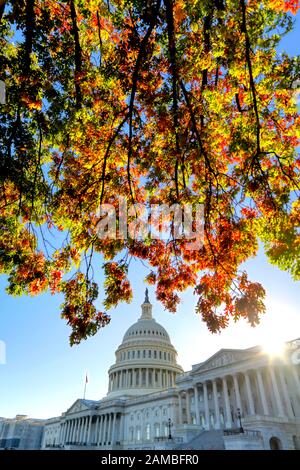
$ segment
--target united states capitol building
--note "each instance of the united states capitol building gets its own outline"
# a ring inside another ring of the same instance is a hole
[[[185,372],[177,362],[177,353],[166,330],[152,317],[152,307],[146,290],[141,316],[126,332],[121,344],[116,351],[116,360],[109,370],[109,383],[107,396],[98,401],[79,399],[61,416],[46,421],[42,445],[43,449],[85,449],[89,450],[138,449],[300,449],[300,339],[286,343],[284,355],[272,359],[258,346],[247,349],[222,349],[202,363],[193,365],[191,371]]]

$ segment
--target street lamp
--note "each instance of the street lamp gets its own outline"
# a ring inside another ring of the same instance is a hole
[[[240,433],[244,433],[244,430],[242,426],[241,417],[241,413],[239,408],[237,408],[237,417],[239,421],[240,431]]]
[[[169,432],[168,439],[172,439],[171,430],[171,426],[172,428],[173,424],[170,418],[168,420],[168,426]]]

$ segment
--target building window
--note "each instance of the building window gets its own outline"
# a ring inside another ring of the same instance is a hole
[[[162,353],[163,352],[159,351],[159,359],[163,358],[162,357]]]
[[[137,437],[137,441],[140,441],[141,439],[141,431],[139,427],[138,426],[136,433]]]
[[[156,360],[157,356],[157,352],[158,351],[154,350],[154,357]]]
[[[205,424],[205,420],[204,415],[201,415],[200,418],[201,425],[204,426]]]
[[[155,427],[155,437],[156,437],[158,438],[160,434],[160,428],[159,424],[156,424]]]
[[[200,393],[199,396],[199,401],[202,402],[203,402],[204,398],[203,393]]]
[[[137,353],[137,357],[140,358],[140,350],[138,350]]]
[[[143,350],[143,358],[146,358],[146,350]]]
[[[134,435],[134,429],[132,428],[130,428],[130,441],[133,441]]]
[[[166,352],[164,352],[164,360],[166,360]]]
[[[166,438],[168,435],[168,427],[166,423],[164,423],[164,434]]]
[[[130,359],[130,351],[128,351],[127,356],[128,359]]]
[[[211,400],[212,398],[212,394],[210,391],[208,394],[208,400]]]
[[[151,358],[151,350],[149,350],[148,353],[148,357]]]
[[[146,440],[150,440],[150,425],[149,422],[146,426]]]
[[[163,411],[163,415],[166,415],[166,409],[164,407]]]
[[[196,424],[196,419],[194,415],[192,417],[192,424]]]
[[[132,358],[135,358],[135,351],[132,351]]]

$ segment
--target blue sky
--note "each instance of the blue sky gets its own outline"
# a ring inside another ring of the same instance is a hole
[[[111,312],[112,320],[108,326],[78,346],[70,347],[68,342],[69,330],[64,320],[60,318],[60,304],[63,298],[47,294],[36,297],[10,297],[5,292],[6,281],[4,276],[0,278],[0,341],[4,341],[6,346],[6,364],[0,364],[0,416],[12,417],[18,414],[27,414],[33,417],[46,418],[61,414],[78,398],[83,396],[85,371],[89,376],[86,397],[95,400],[103,397],[107,391],[108,377],[107,372],[115,359],[114,352],[121,342],[126,329],[140,317],[140,306],[144,298],[145,285],[142,280],[147,270],[138,262],[133,262],[130,268],[130,273],[134,294],[134,301],[129,305],[124,303]],[[261,282],[267,291],[267,311],[259,327],[253,329],[242,321],[232,325],[221,334],[213,335],[209,333],[205,325],[195,313],[196,299],[190,290],[184,293],[177,314],[167,313],[154,299],[154,291],[150,288],[149,293],[153,306],[154,317],[166,328],[178,353],[178,361],[186,371],[194,364],[204,360],[221,348],[245,348],[268,341],[287,340],[300,337],[299,283],[294,282],[288,274],[269,264],[261,249],[258,256],[246,264],[250,279]],[[292,55],[299,54],[300,19],[298,14],[295,30],[283,39],[281,47]],[[102,280],[101,271],[97,277],[101,285]]]

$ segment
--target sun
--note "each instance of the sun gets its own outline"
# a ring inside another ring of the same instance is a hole
[[[285,342],[277,337],[272,337],[272,336],[262,341],[262,347],[263,351],[271,357],[280,357],[284,356],[286,348],[286,346]]]

